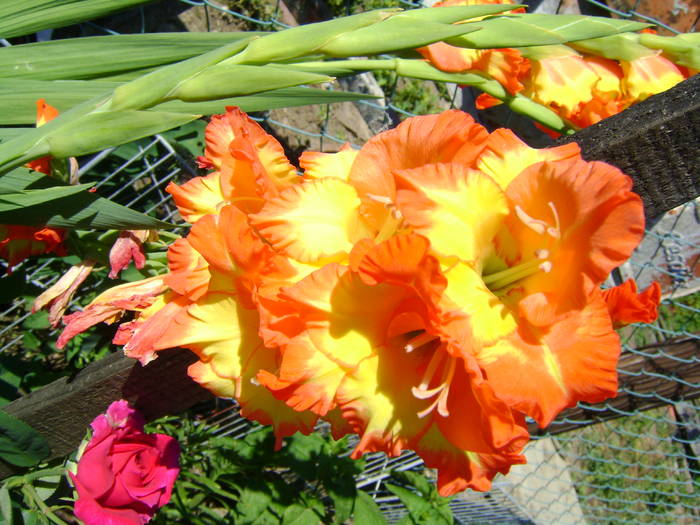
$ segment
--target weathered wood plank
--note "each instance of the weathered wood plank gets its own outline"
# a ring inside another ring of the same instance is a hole
[[[176,349],[158,353],[160,357],[144,367],[133,359],[124,357],[121,351],[88,366],[73,377],[62,378],[5,406],[3,410],[29,424],[47,439],[51,448],[51,458],[65,455],[73,451],[84,437],[90,422],[98,415],[104,412],[111,402],[123,398],[141,411],[148,421],[167,414],[175,414],[200,401],[211,398],[211,394],[189,378],[186,374],[186,368],[197,359],[190,351]],[[0,462],[0,479],[12,473],[12,468]]]
[[[601,160],[616,166],[634,179],[634,189],[643,199],[647,219],[654,218],[700,195],[700,75],[696,75],[667,91],[650,98],[571,136],[561,138],[557,142],[562,143],[574,141],[578,143],[586,160]]]
[[[603,410],[575,407],[564,411],[559,419],[543,430],[532,424],[530,430],[532,434],[556,434],[584,426],[661,406],[667,405],[667,399],[682,399],[689,400],[700,396],[700,388],[684,384],[700,385],[700,338],[683,338],[656,345],[622,353],[618,366],[620,394],[599,406],[607,407]]]

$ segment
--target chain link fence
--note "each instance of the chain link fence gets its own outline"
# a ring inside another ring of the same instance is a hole
[[[658,322],[624,328],[619,400],[581,408],[576,417],[563,416],[535,437],[527,449],[528,465],[513,467],[511,474],[496,478],[490,493],[464,492],[450,502],[457,523],[541,524],[632,523],[700,523],[700,407],[696,398],[700,395],[700,279],[700,200],[673,210],[649,226],[646,237],[630,261],[616,273],[617,281],[634,276],[643,288],[654,279],[662,282],[664,297]],[[292,158],[305,148],[335,152],[347,141],[357,145],[410,114],[460,107],[469,111],[472,94],[467,90],[399,79],[389,74],[377,78],[367,75],[342,83],[341,88],[384,95],[380,101],[275,110],[255,115],[258,120],[283,143]],[[411,8],[420,4],[398,0],[280,2],[180,0],[132,10],[122,15],[72,28],[80,34],[97,34],[175,30],[273,30],[336,15],[389,5]],[[201,121],[180,129],[81,159],[81,182],[97,181],[97,191],[121,203],[169,220],[177,213],[164,189],[169,181],[183,182],[196,174],[191,152],[203,149]],[[693,31],[700,6],[670,1],[663,20],[658,19],[660,2],[626,0],[558,2],[545,1],[530,7],[542,12],[586,12],[650,21],[671,32]],[[421,459],[407,451],[399,457],[389,458],[382,454],[369,454],[364,472],[357,477],[357,486],[369,492],[392,524],[407,511],[383,483],[393,470],[424,470]],[[17,330],[30,320],[30,303],[21,297],[0,312],[0,353],[26,352],[27,336]],[[15,268],[14,274],[42,290],[68,268],[56,258],[25,263]],[[255,426],[239,417],[235,406],[228,405],[212,413],[206,420],[221,436],[242,437]],[[517,117],[496,113],[485,117],[501,125],[520,124]],[[94,290],[106,284],[92,280]]]

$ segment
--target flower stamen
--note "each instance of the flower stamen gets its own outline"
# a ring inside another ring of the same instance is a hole
[[[406,353],[410,353],[416,349],[425,345],[435,340],[438,336],[431,334],[427,332],[423,332],[418,335],[414,337],[407,342],[404,347]]]
[[[419,418],[425,417],[436,409],[439,415],[443,417],[448,417],[449,415],[447,404],[450,386],[456,369],[456,359],[439,349],[437,349],[431,359],[419,386],[417,387],[412,387],[412,394],[418,399],[425,400],[437,396],[431,404],[425,409],[417,412]],[[442,372],[439,384],[436,387],[428,388],[433,381],[438,369],[445,359],[447,356],[447,361],[442,368]]]

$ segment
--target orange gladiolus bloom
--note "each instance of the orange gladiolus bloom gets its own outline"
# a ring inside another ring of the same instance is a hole
[[[28,257],[35,255],[54,253],[58,255],[65,255],[65,249],[62,244],[66,231],[55,228],[14,225],[0,225],[0,257],[8,261],[8,272],[14,266]]]
[[[490,134],[459,110],[408,119],[394,129],[375,136],[359,152],[346,147],[334,154],[307,152],[302,156],[303,177],[294,176],[277,143],[240,112],[232,110],[214,119],[208,130],[206,165],[219,171],[170,188],[183,216],[194,223],[188,236],[170,246],[168,275],[108,290],[82,312],[70,316],[60,343],[93,323],[112,322],[129,310],[135,318],[121,325],[114,342],[123,345],[127,354],[146,362],[168,347],[186,347],[200,358],[189,370],[191,377],[219,396],[237,398],[244,415],[274,426],[278,440],[298,430],[309,433],[318,418],[327,418],[336,437],[352,431],[361,437],[352,457],[374,450],[394,455],[411,448],[437,470],[440,493],[446,496],[467,488],[487,490],[494,475],[524,461],[521,451],[528,438],[523,416],[529,415],[545,427],[559,411],[580,401],[597,402],[616,393],[616,363],[620,345],[600,284],[632,251],[643,234],[642,202],[631,190],[631,180],[611,165],[583,161],[575,144],[540,150],[530,148],[505,129]]]
[[[472,49],[456,47],[440,42],[417,49],[435,68],[452,73],[479,72],[484,73],[500,82],[511,95],[522,91],[523,87],[522,80],[530,68],[530,62],[522,56],[518,50],[509,48],[499,49]],[[481,4],[512,4],[516,2],[495,0],[489,2],[466,0],[447,0],[433,4],[433,7],[458,6],[465,6]],[[510,12],[524,12],[524,8],[517,8]]]
[[[59,113],[57,109],[46,103],[45,99],[41,98],[36,103],[37,108],[36,125],[38,127],[42,126],[57,117]],[[39,172],[43,173],[47,175],[51,175],[51,168],[50,164],[51,160],[51,156],[46,156],[34,160],[27,163],[26,167]]]
[[[644,100],[650,96],[668,90],[686,78],[677,66],[659,53],[652,54],[629,61],[621,61],[621,66],[624,72],[622,83],[622,89],[627,99],[632,103]]]
[[[65,230],[40,226],[0,225],[0,257],[8,261],[8,271],[11,271],[12,267],[28,257],[49,253],[55,253],[59,255],[65,255],[65,249],[62,244],[66,234]],[[37,104],[37,118],[36,125],[40,126],[58,116],[58,111],[46,103],[44,99],[38,99]],[[27,163],[28,168],[45,174],[50,175],[50,157],[46,156]]]

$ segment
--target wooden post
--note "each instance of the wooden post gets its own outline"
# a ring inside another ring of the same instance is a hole
[[[692,200],[700,194],[700,147],[698,143],[700,135],[700,75],[695,75],[669,90],[648,99],[573,135],[559,139],[558,143],[577,141],[586,160],[601,160],[615,165],[634,179],[634,189],[644,200],[645,214],[648,219],[658,217],[667,211]]]

